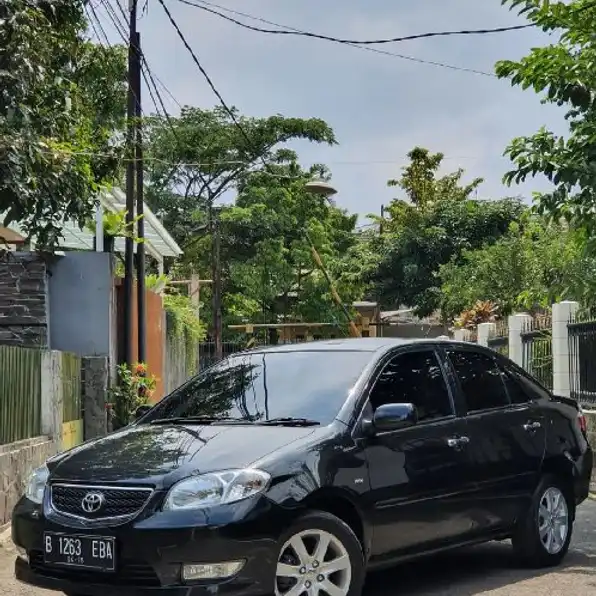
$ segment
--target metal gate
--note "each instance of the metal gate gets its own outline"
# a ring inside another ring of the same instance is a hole
[[[533,319],[531,324],[521,333],[523,356],[523,368],[535,377],[546,387],[552,390],[553,386],[553,366],[552,343],[552,319],[550,315],[542,315]]]
[[[569,363],[571,396],[582,404],[592,406],[596,406],[596,312],[589,315],[579,316],[568,324],[569,351],[570,359]]]

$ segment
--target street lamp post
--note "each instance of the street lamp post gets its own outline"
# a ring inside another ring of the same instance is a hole
[[[336,303],[342,310],[347,320],[351,337],[360,337],[361,335],[352,318],[346,306],[341,299],[328,272],[325,267],[311,238],[306,227],[304,231],[307,240],[310,246],[312,255],[315,262],[323,274],[328,284],[333,298]],[[336,189],[325,181],[319,180],[313,180],[308,182],[304,185],[304,189],[314,195],[322,196],[333,204],[331,197],[337,193]]]

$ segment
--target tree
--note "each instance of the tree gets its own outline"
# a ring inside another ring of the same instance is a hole
[[[235,205],[222,211],[221,216],[225,256],[223,260],[227,270],[224,303],[227,323],[256,322],[275,323],[285,321],[334,322],[343,324],[342,313],[332,300],[327,282],[314,263],[308,238],[314,243],[325,265],[333,277],[341,297],[347,305],[362,295],[364,283],[353,278],[351,265],[362,250],[361,238],[355,234],[356,217],[332,205],[328,201],[305,190],[305,183],[315,177],[325,178],[329,175],[325,168],[317,166],[309,170],[302,170],[293,157],[289,160],[246,176],[239,185]]]
[[[295,154],[283,147],[291,140],[304,139],[314,142],[332,144],[336,142],[332,129],[321,119],[287,118],[279,115],[265,118],[245,117],[233,108],[234,118],[221,106],[210,110],[185,106],[177,118],[155,116],[147,121],[149,145],[147,156],[149,187],[147,199],[151,207],[185,249],[184,261],[197,265],[196,258],[204,254],[204,244],[197,249],[207,218],[208,209],[229,191],[233,191],[250,172],[264,168],[264,164],[277,164],[295,158]]]
[[[388,308],[397,308],[402,305],[413,307],[418,315],[427,316],[439,308],[441,300],[440,281],[438,274],[440,265],[461,257],[462,252],[495,241],[507,232],[511,222],[517,220],[524,208],[518,199],[505,199],[497,201],[479,201],[469,198],[482,180],[478,179],[467,185],[461,185],[462,170],[439,178],[436,174],[443,158],[442,154],[430,155],[425,149],[416,148],[409,155],[411,162],[398,181],[390,181],[390,185],[398,186],[404,190],[408,200],[396,199],[388,207],[389,218],[382,223],[384,231],[381,262],[371,276],[376,297]]]
[[[561,31],[560,35],[548,46],[535,48],[519,61],[500,61],[495,68],[499,77],[510,78],[512,85],[532,89],[543,96],[542,102],[567,107],[566,119],[569,124],[568,136],[559,136],[543,127],[535,135],[513,139],[506,151],[515,167],[504,176],[508,184],[520,182],[542,173],[553,185],[553,190],[535,195],[538,211],[557,221],[564,219],[577,227],[585,227],[590,238],[596,229],[594,214],[596,203],[596,72],[594,66],[596,59],[596,4],[591,0],[576,0],[567,3],[536,0],[503,0],[505,4],[518,11],[546,32]]]
[[[0,8],[0,138],[0,209],[5,225],[15,222],[42,247],[51,248],[58,243],[64,221],[73,220],[82,224],[90,215],[101,185],[112,180],[119,167],[120,147],[118,131],[122,130],[125,105],[126,60],[123,48],[99,48],[85,39],[86,24],[83,0],[5,0]]]
[[[493,244],[474,250],[465,250],[460,258],[441,266],[440,273],[442,284],[441,308],[448,318],[452,319],[480,302],[489,300],[497,305],[500,316],[506,316],[518,309],[530,310],[547,308],[555,302],[565,299],[577,299],[582,290],[577,281],[578,275],[585,264],[582,255],[581,244],[573,232],[559,225],[546,223],[542,220],[527,214],[522,224],[512,223],[509,232]]]

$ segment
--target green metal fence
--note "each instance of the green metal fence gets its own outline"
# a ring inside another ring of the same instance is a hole
[[[0,444],[6,444],[21,440],[32,438],[41,434],[41,370],[42,354],[41,350],[6,346],[0,346]]]
[[[62,373],[63,395],[63,422],[65,423],[79,420],[83,418],[81,389],[81,359],[75,355],[70,353],[62,353]]]

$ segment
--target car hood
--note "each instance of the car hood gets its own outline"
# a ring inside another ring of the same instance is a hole
[[[203,473],[216,470],[244,468],[291,443],[304,441],[318,429],[312,428],[250,426],[150,425],[130,427],[106,437],[88,442],[48,460],[52,480],[64,481],[149,484],[156,487],[166,487],[190,474]]]

